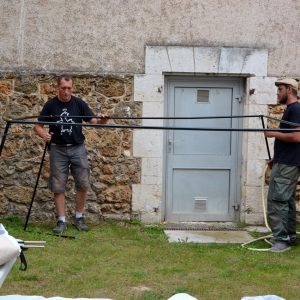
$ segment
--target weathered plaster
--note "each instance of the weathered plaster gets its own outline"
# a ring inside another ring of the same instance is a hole
[[[300,76],[300,68],[299,41],[300,37],[299,22],[299,1],[291,0],[282,1],[256,0],[213,0],[209,1],[189,0],[180,1],[176,0],[114,0],[110,1],[98,0],[73,0],[73,2],[56,0],[47,1],[41,0],[32,1],[24,0],[0,0],[1,17],[0,21],[1,39],[0,69],[24,69],[29,70],[90,72],[145,74],[145,64],[144,49],[145,45],[155,45],[217,47],[268,49],[269,53],[268,66],[268,74],[274,76]],[[202,72],[202,66],[208,64],[207,72],[216,72],[214,61],[219,58],[217,49],[216,52],[207,54],[208,63],[203,60],[201,66],[195,63],[195,72]],[[184,51],[191,51],[186,49],[182,52],[183,60],[176,62],[177,66],[171,66],[179,70],[179,64],[184,72],[191,62]],[[251,73],[251,59],[246,64],[247,72]],[[231,65],[239,72],[240,65],[235,63]],[[172,50],[169,54],[172,60]]]

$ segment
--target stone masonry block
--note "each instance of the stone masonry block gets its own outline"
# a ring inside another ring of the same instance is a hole
[[[133,156],[138,157],[162,157],[163,153],[162,154],[163,140],[163,133],[162,131],[154,130],[136,130],[133,134]]]
[[[253,49],[249,48],[222,48],[220,58],[219,72],[221,73],[248,74],[252,74],[258,76],[267,76],[267,64],[268,54],[267,50],[262,49],[262,50]]]
[[[194,72],[194,55],[193,48],[191,47],[167,47],[168,56],[170,61],[171,67],[171,71],[174,72]],[[166,70],[161,70],[164,71]]]
[[[267,70],[268,64],[267,66],[268,58],[268,51],[265,49],[253,49],[248,52],[247,48],[246,55],[244,60],[243,67],[241,73],[246,74],[246,73],[251,74],[253,74],[257,76],[267,76]]]
[[[249,160],[247,161],[246,180],[246,184],[247,186],[251,186],[260,187],[262,182],[263,172],[267,163],[267,160]]]
[[[12,81],[10,80],[0,80],[0,94],[9,95],[11,94],[12,90]]]
[[[163,72],[170,72],[172,71],[167,51],[167,48],[163,46],[147,46],[146,48],[145,61],[145,73],[148,74],[160,74]]]
[[[163,117],[164,115],[164,104],[161,102],[143,102],[143,117]],[[163,126],[164,124],[164,120],[160,119],[144,119],[143,121],[143,125],[148,126]]]
[[[14,88],[16,92],[27,94],[31,94],[39,92],[38,91],[38,79],[34,76],[20,76],[15,79],[15,81]]]
[[[251,115],[268,115],[268,107],[267,105],[257,104],[249,104],[248,107],[248,113]],[[250,118],[249,121],[255,123],[253,122],[262,124],[260,118]]]
[[[264,219],[263,214],[258,213],[256,214],[245,214],[244,217],[244,221],[246,224],[257,225],[264,225]]]
[[[246,214],[257,213],[263,213],[263,203],[262,201],[264,200],[266,205],[267,191],[268,193],[268,186],[264,185],[264,193],[262,196],[262,191],[261,186],[257,187],[248,187],[250,186],[245,187],[246,203],[244,203],[244,205],[243,212],[248,213]]]
[[[138,101],[142,102],[147,101],[156,102],[163,102],[163,98],[164,94],[163,92],[164,80],[163,75],[159,74],[155,75],[150,74],[150,75],[146,74],[148,75],[135,75],[134,78],[134,101]]]
[[[144,184],[149,184],[162,185],[162,158],[142,158],[142,166],[141,183]]]
[[[160,210],[162,193],[162,189],[161,185],[136,184],[132,184],[132,210],[135,211],[140,211],[141,213],[150,212],[156,211],[156,212]]]
[[[277,79],[278,78],[270,77],[252,77],[248,79],[250,83],[249,85],[249,89],[251,93],[249,97],[249,103],[269,105],[267,104],[276,104],[277,102],[277,94],[276,96],[277,89],[274,83]]]
[[[146,212],[142,214],[141,215],[141,222],[145,224],[153,224],[158,223],[162,220],[161,219],[160,213],[156,212],[152,211],[154,212]]]
[[[250,160],[268,159],[268,155],[266,145],[265,139],[263,133],[254,133],[250,132],[248,135],[248,153],[247,158]],[[272,149],[269,144],[270,151],[272,156]]]
[[[195,72],[208,73],[218,73],[220,55],[221,51],[221,48],[212,48],[198,47],[194,49],[195,68]]]
[[[145,74],[160,74],[164,72],[210,72],[236,74],[252,74],[256,76],[267,76],[268,51],[265,49],[239,48],[201,48],[185,47],[171,46],[167,47],[159,46],[148,46],[146,49],[146,59]]]

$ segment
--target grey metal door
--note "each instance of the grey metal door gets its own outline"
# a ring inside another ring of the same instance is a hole
[[[239,161],[240,153],[239,134],[235,132],[199,131],[180,131],[174,130],[167,133],[166,142],[167,146],[166,165],[166,218],[167,222],[202,221],[232,221],[236,219],[236,211],[238,207],[237,198],[239,191]],[[211,78],[192,77],[189,81],[171,78],[167,79],[168,116],[173,117],[230,116],[240,114],[241,90],[241,79]],[[235,117],[225,119],[181,120],[171,120],[168,125],[176,127],[221,127],[225,128],[238,127],[241,121]]]

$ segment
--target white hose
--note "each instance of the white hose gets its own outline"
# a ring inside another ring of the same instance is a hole
[[[269,226],[267,218],[267,214],[266,203],[264,195],[265,194],[264,187],[265,183],[266,173],[269,167],[269,166],[267,163],[264,169],[261,181],[261,193],[262,197],[263,213],[264,217],[265,225],[270,232],[271,232],[271,230]]]

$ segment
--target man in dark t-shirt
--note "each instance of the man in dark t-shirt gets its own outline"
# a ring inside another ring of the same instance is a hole
[[[87,231],[88,229],[83,216],[87,192],[90,187],[90,171],[84,142],[85,138],[82,132],[82,126],[73,126],[72,124],[76,123],[89,122],[93,124],[102,124],[106,123],[108,119],[108,115],[101,115],[102,118],[97,118],[87,104],[82,99],[72,96],[73,85],[73,81],[71,77],[67,75],[62,75],[57,79],[58,95],[45,104],[38,120],[56,122],[57,124],[49,126],[49,131],[46,131],[43,124],[36,124],[34,129],[37,134],[47,142],[52,144],[49,151],[50,159],[50,169],[49,188],[54,193],[54,197],[57,219],[57,224],[53,231],[56,234],[60,234],[67,229],[65,210],[65,190],[68,177],[69,169],[74,178],[76,191],[75,208],[75,215],[73,219],[73,225],[79,230]]]
[[[282,252],[290,249],[289,245],[296,245],[298,241],[296,233],[296,209],[295,200],[297,183],[300,173],[300,131],[288,132],[277,130],[279,131],[265,131],[265,137],[275,137],[273,164],[270,180],[268,196],[268,218],[275,244],[269,249],[273,252]],[[290,78],[286,78],[274,82],[278,88],[277,95],[279,103],[288,105],[283,115],[282,120],[294,123],[300,124],[300,104],[297,100],[298,82]],[[300,126],[294,126],[281,122],[279,128],[295,128],[300,129]]]

